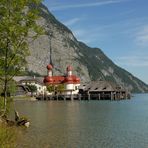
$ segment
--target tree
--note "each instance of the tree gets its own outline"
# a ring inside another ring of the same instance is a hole
[[[54,92],[55,88],[55,86],[53,85],[47,85],[47,89],[49,93]]]
[[[42,0],[1,0],[0,3],[0,79],[2,83],[4,95],[4,99],[3,114],[5,114],[7,103],[7,97],[8,85],[9,81],[11,81],[14,76],[20,72],[21,68],[25,66],[26,62],[25,56],[29,55],[28,42],[28,40],[33,40],[39,35],[43,33],[43,30],[41,26],[37,25],[37,21],[39,17],[39,14],[38,7]]]
[[[10,80],[8,83],[7,88],[7,97],[9,95],[10,96],[14,96],[16,92],[17,88],[17,84],[14,80]],[[0,94],[2,96],[4,96],[3,87],[1,86],[0,89],[1,89]],[[1,85],[1,83],[0,84]]]
[[[17,90],[17,84],[14,80],[10,80],[12,81],[9,81],[8,86],[8,91],[12,97],[13,96],[14,96]]]
[[[64,84],[60,84],[56,87],[56,91],[59,93],[62,93],[65,89],[65,88]]]
[[[31,96],[33,96],[33,93],[36,92],[37,92],[37,87],[34,85],[27,85],[31,92]]]

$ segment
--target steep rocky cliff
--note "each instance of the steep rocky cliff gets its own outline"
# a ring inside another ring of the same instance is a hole
[[[138,92],[144,92],[148,91],[148,85],[147,85],[138,79],[128,72],[114,64],[99,48],[91,48],[81,42],[77,41],[72,32],[65,26],[56,19],[48,10],[43,4],[39,7],[41,14],[41,19],[37,22],[44,27],[47,33],[47,34],[39,37],[33,42],[31,42],[29,46],[30,48],[30,55],[31,56],[27,57],[28,63],[28,70],[38,73],[42,75],[46,75],[46,65],[51,61],[54,67],[54,75],[60,74],[64,74],[65,70],[68,65],[72,65],[74,69],[74,73],[80,77],[82,82],[88,82],[88,81],[101,79],[102,80],[110,80],[125,86],[133,91]]]

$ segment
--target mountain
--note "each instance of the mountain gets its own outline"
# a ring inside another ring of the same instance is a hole
[[[116,65],[103,53],[101,49],[88,47],[85,43],[80,42],[76,39],[71,31],[54,17],[44,5],[41,5],[39,8],[41,17],[38,21],[38,24],[43,26],[48,34],[39,37],[34,41],[29,43],[30,55],[27,59],[28,63],[28,70],[42,75],[46,75],[46,65],[51,61],[54,67],[54,74],[56,75],[60,74],[64,74],[68,65],[73,65],[74,73],[80,77],[82,82],[87,82],[97,80],[109,80],[122,85],[134,92],[148,92],[148,85],[143,82],[125,70]]]

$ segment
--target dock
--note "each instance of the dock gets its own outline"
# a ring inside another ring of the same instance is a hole
[[[76,100],[80,100],[78,101],[85,100],[89,100],[87,101],[92,100],[113,100],[111,101],[116,100],[121,100],[130,99],[130,94],[126,94],[119,92],[115,93],[107,93],[91,94],[85,94],[69,95],[60,95],[56,96],[58,95],[42,96],[37,96],[36,99],[39,100],[57,100],[57,101],[61,100],[65,101],[72,100],[70,101]]]

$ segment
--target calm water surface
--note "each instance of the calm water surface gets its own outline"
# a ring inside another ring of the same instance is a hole
[[[23,135],[22,140],[17,147],[24,148],[148,148],[148,94],[135,94],[132,100],[116,101],[53,101],[15,101],[15,106],[19,113],[28,117],[31,121],[31,125],[29,129],[25,130]]]

